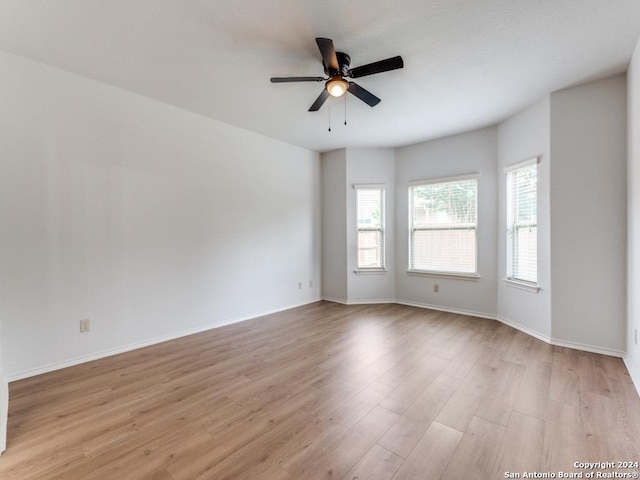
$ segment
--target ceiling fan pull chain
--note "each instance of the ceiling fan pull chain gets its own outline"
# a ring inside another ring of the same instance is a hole
[[[345,94],[344,99],[344,124],[346,127],[347,123],[347,97]]]
[[[331,102],[329,102],[328,107],[328,116],[329,124],[328,131],[331,132]]]

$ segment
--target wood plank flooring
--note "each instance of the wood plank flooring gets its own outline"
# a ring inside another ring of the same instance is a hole
[[[505,472],[581,472],[573,462],[640,461],[640,401],[621,359],[554,347],[494,321],[397,305],[349,306],[322,302],[12,383],[10,389],[8,450],[0,458],[0,479],[110,480],[287,479],[403,480],[422,479],[507,479]],[[640,469],[609,469],[602,472],[632,472]]]

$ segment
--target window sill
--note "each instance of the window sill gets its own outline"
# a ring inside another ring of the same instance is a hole
[[[407,270],[407,274],[413,276],[420,276],[440,278],[447,278],[461,280],[474,281],[478,281],[481,277],[477,274],[457,273],[447,272],[427,271],[417,270]]]
[[[508,286],[535,293],[537,293],[540,291],[540,287],[536,284],[512,279],[508,278],[505,278],[504,281]]]
[[[371,268],[369,269],[356,269],[352,272],[358,275],[379,275],[388,273],[386,268]]]

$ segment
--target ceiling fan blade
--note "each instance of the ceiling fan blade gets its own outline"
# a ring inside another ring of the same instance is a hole
[[[316,42],[322,55],[324,65],[330,70],[337,71],[339,70],[339,66],[335,49],[333,43],[332,39],[322,38],[316,38]]]
[[[329,96],[328,90],[324,89],[323,89],[321,93],[309,109],[309,111],[315,111],[319,110],[321,106],[322,106]]]
[[[380,103],[381,99],[377,97],[364,88],[353,82],[350,82],[349,85],[348,92],[354,95],[358,98],[366,103],[371,107],[373,107],[379,103]]]
[[[397,69],[403,68],[404,64],[401,56],[394,57],[368,64],[350,69],[349,76],[353,78],[357,78],[365,76],[384,72]]]
[[[313,82],[311,81],[318,82],[326,80],[322,77],[273,77],[270,79],[271,83],[277,83],[300,82]]]

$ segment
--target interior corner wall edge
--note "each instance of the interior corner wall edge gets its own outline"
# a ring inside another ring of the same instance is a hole
[[[628,69],[627,80],[628,122],[627,134],[628,138],[627,179],[627,236],[627,281],[628,285],[627,298],[627,305],[626,354],[625,362],[632,377],[637,390],[640,394],[640,347],[638,343],[637,336],[640,329],[640,40],[636,47]]]
[[[320,154],[272,139],[11,54],[0,52],[0,102],[4,109],[0,121],[0,202],[0,240],[2,355],[6,375],[139,342],[320,298]],[[90,333],[79,334],[79,320],[90,319]]]

